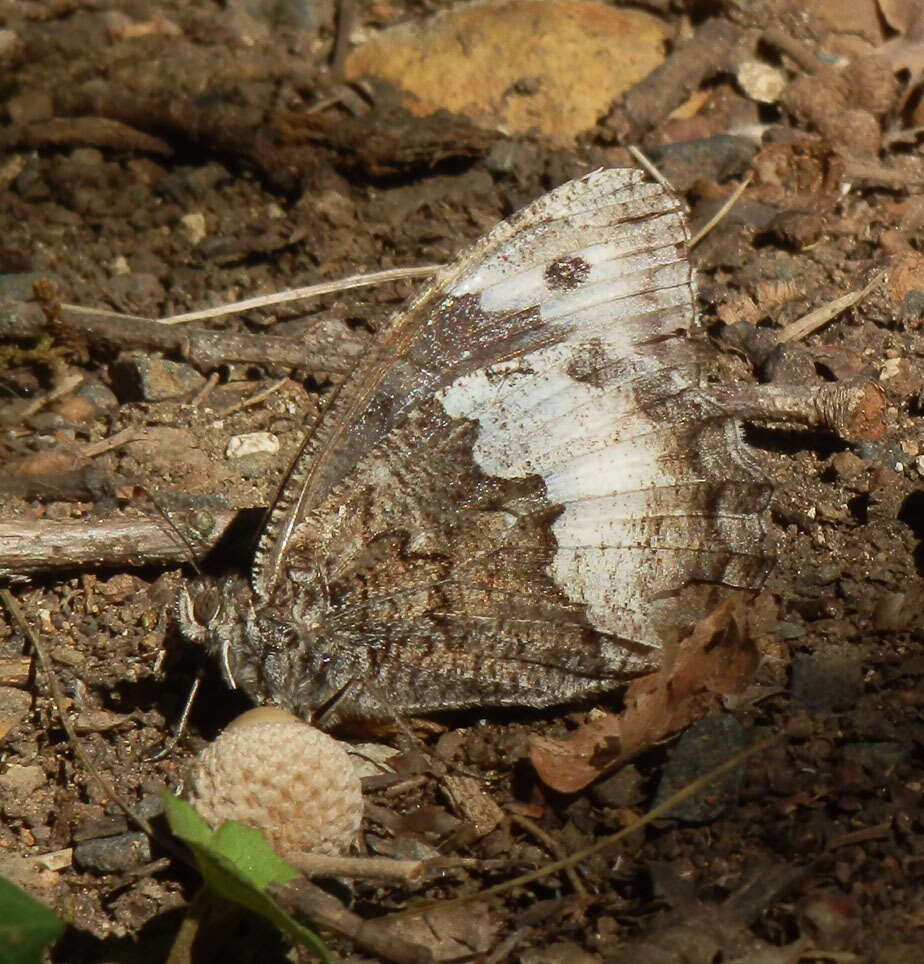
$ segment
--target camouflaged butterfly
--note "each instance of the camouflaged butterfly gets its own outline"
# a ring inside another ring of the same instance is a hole
[[[548,706],[613,690],[628,677],[658,667],[665,642],[714,604],[716,587],[755,587],[768,569],[761,512],[770,496],[732,418],[701,383],[692,272],[687,256],[687,230],[678,201],[634,170],[602,170],[567,183],[503,222],[438,275],[425,291],[395,317],[306,439],[262,532],[251,577],[183,591],[178,605],[181,630],[220,658],[226,676],[259,702],[276,703],[308,719],[335,704],[322,723],[486,705]]]

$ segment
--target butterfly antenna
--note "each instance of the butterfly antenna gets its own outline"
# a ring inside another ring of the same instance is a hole
[[[150,763],[163,759],[173,752],[185,733],[189,718],[206,669],[200,665],[189,691],[181,714],[174,733],[166,742],[161,749],[147,758]],[[188,554],[188,561],[200,579],[203,574],[192,545],[174,522],[170,515],[159,503],[151,490],[145,487],[140,487],[161,519],[180,543],[186,547]]]
[[[203,574],[196,557],[196,553],[191,543],[180,530],[168,513],[159,503],[151,490],[143,486],[139,488],[144,493],[156,511],[158,515],[178,541],[186,548],[188,555],[187,563],[195,570],[197,576],[201,578]]]

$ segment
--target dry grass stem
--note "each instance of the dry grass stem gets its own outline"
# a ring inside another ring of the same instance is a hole
[[[753,180],[753,176],[749,173],[727,199],[720,208],[691,238],[688,243],[688,248],[692,249],[697,244],[725,217]]]
[[[783,328],[777,337],[777,343],[783,344],[804,338],[823,326],[843,311],[855,305],[870,293],[886,276],[886,271],[879,271],[864,288],[837,298],[825,305],[818,308]]]
[[[677,193],[669,181],[637,145],[629,145],[628,150],[638,163],[642,167],[667,191],[672,195],[677,196]]]
[[[359,274],[336,280],[257,297],[160,319],[159,324],[172,325],[219,317],[274,305],[362,287],[410,278],[428,277],[440,269],[440,265],[425,266],[390,269],[366,274]]]

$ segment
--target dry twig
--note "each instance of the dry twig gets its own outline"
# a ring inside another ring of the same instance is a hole
[[[723,219],[738,200],[753,180],[752,174],[748,174],[727,199],[720,208],[690,239],[687,247],[691,249],[697,244]]]
[[[306,332],[297,338],[218,331],[177,329],[149,319],[71,305],[61,305],[61,319],[79,335],[98,348],[120,350],[135,349],[157,351],[182,357],[206,375],[219,366],[232,362],[279,366],[287,370],[299,368],[342,374],[350,373],[357,358],[365,351],[368,339],[344,326],[336,332],[320,330]],[[0,303],[0,338],[11,340],[36,338],[46,331],[47,322],[38,304],[7,299]]]
[[[152,564],[182,564],[189,561],[189,546],[165,527],[161,520],[140,519],[113,519],[104,521],[25,519],[0,524],[0,579],[15,579],[42,572],[122,566],[140,566]],[[209,530],[204,535],[200,532],[190,533],[190,538],[200,547],[213,547],[228,529],[237,514],[231,510],[217,509],[208,511]]]
[[[886,271],[879,271],[865,287],[857,291],[846,294],[818,308],[783,328],[777,336],[777,342],[783,344],[806,337],[824,325],[843,311],[856,304],[864,298],[886,277]]]
[[[376,920],[365,920],[347,909],[334,897],[307,880],[297,879],[284,885],[271,885],[268,889],[269,894],[285,911],[306,917],[319,927],[328,929],[349,938],[357,947],[396,964],[429,964],[433,959],[430,950],[405,940],[389,924]]]

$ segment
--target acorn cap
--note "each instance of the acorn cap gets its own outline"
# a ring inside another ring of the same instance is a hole
[[[356,839],[361,822],[363,803],[360,781],[344,747],[330,736],[277,708],[262,707],[242,715],[199,755],[190,772],[186,797],[212,828],[231,819],[260,830],[280,856],[293,858],[302,853],[333,855],[343,854]]]

